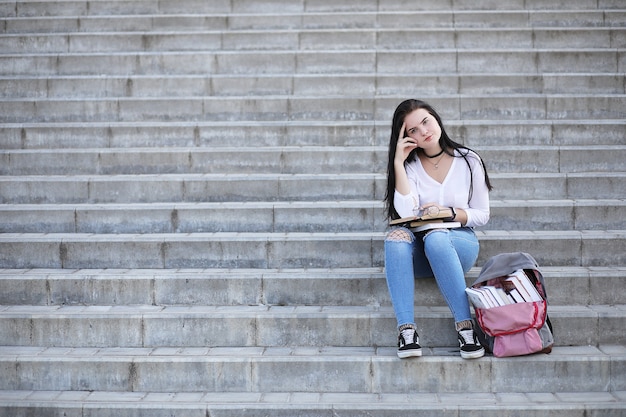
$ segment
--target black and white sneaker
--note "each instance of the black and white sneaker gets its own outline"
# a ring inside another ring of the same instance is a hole
[[[398,349],[397,353],[399,358],[418,357],[422,356],[422,349],[419,343],[419,337],[416,330],[415,326],[408,324],[410,325],[404,325],[400,327],[400,331],[398,339]]]
[[[473,329],[463,329],[458,332],[458,337],[460,348],[460,354],[463,359],[473,359],[483,357],[485,353],[484,348],[480,344],[475,333],[474,333]]]

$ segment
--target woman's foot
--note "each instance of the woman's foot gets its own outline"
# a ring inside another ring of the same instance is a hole
[[[422,349],[419,343],[419,337],[417,333],[416,328],[412,324],[408,324],[400,327],[399,331],[400,331],[398,339],[398,349],[397,353],[399,358],[418,357],[422,356]]]
[[[473,359],[483,357],[485,353],[484,348],[480,344],[475,333],[472,328],[459,330],[458,333],[458,337],[460,348],[460,353],[462,358],[467,359]]]

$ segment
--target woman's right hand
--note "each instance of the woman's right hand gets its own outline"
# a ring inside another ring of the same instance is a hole
[[[406,160],[411,152],[418,147],[418,146],[415,140],[407,136],[405,136],[406,122],[404,122],[400,130],[396,148],[395,158],[394,162],[403,165]]]

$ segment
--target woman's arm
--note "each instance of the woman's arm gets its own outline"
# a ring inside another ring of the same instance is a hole
[[[485,225],[488,221],[490,216],[489,195],[489,191],[487,187],[482,163],[477,155],[473,155],[468,158],[470,163],[472,166],[473,190],[472,197],[469,202],[469,207],[463,210],[466,216],[466,225],[470,227],[479,227]]]
[[[406,170],[404,164],[410,153],[417,148],[417,144],[411,137],[405,137],[406,121],[401,127],[398,138],[394,160],[395,187],[397,191],[403,195],[407,195],[411,192],[410,185]]]
[[[393,162],[394,166],[395,183],[394,202],[394,207],[397,213],[402,217],[408,217],[414,215],[413,210],[418,204],[417,199],[411,195],[411,189],[410,182],[405,165],[405,162],[411,152],[417,148],[417,144],[411,137],[405,137],[406,122],[402,124],[399,135],[396,147],[395,157]]]

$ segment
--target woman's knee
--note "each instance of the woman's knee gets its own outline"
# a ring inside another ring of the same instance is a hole
[[[394,228],[388,232],[386,236],[385,241],[390,242],[401,242],[412,243],[415,238],[414,234],[409,230],[405,228]]]
[[[434,245],[445,244],[450,245],[450,234],[448,229],[444,228],[439,229],[434,229],[427,231],[423,238],[425,245],[430,246]]]

